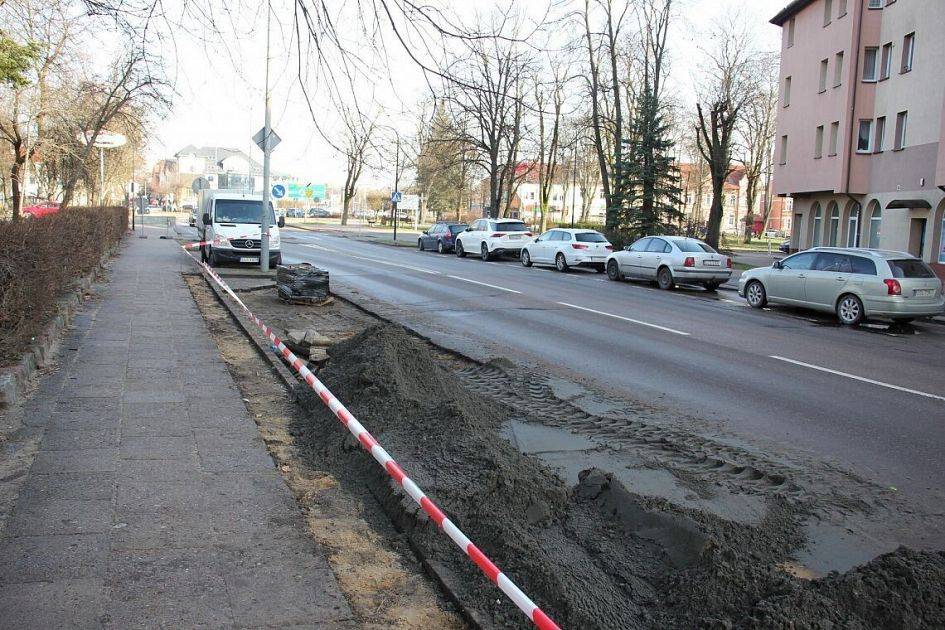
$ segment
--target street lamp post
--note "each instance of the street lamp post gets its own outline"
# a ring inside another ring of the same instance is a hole
[[[575,217],[576,195],[576,186],[577,146],[577,141],[575,143],[573,151],[572,174],[572,197],[571,220],[571,228],[574,229]]]
[[[395,173],[394,192],[395,194],[392,199],[393,223],[393,240],[397,241],[398,215],[398,203],[396,195],[399,191],[400,157],[400,141],[399,132],[396,132],[396,154]]]
[[[270,162],[271,144],[270,140],[271,128],[271,102],[269,84],[270,47],[270,31],[271,5],[267,1],[266,44],[265,85],[265,101],[263,155],[263,193],[261,223],[260,270],[264,273],[269,272],[269,233],[270,177]]]

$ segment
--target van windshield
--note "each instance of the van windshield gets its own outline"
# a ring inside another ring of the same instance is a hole
[[[217,199],[214,204],[215,222],[222,223],[261,224],[262,201],[249,199]],[[270,203],[269,214],[269,225],[275,225],[276,221],[272,206]]]

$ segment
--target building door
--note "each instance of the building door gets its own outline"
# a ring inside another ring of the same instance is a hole
[[[910,224],[909,245],[908,247],[909,253],[921,259],[924,251],[927,218],[912,218]]]

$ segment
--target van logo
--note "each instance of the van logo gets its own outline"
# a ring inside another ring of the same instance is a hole
[[[253,240],[249,239],[245,241],[245,247],[248,248],[253,248],[254,244]]]

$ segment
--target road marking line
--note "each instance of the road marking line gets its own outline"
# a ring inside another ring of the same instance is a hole
[[[319,245],[314,244],[298,243],[292,243],[298,245],[302,247],[306,247],[326,251],[333,251],[332,249]]]
[[[520,291],[511,289],[478,281],[466,278],[453,275],[447,275],[447,277],[471,283],[495,289],[517,294],[521,293]]]
[[[577,309],[609,317],[626,321],[640,325],[649,327],[667,332],[689,337],[690,333],[634,319],[609,313],[572,304],[563,302],[558,302],[558,304]]]
[[[409,265],[395,263],[378,259],[350,254],[343,252],[338,252],[344,255],[354,258],[374,262],[380,264],[409,269],[416,271],[433,275],[440,275],[440,272],[426,269]]]
[[[937,395],[875,380],[811,364],[779,356],[775,355],[769,355],[770,358],[828,373],[841,376],[855,380],[909,393],[934,399],[945,401],[945,396]]]

